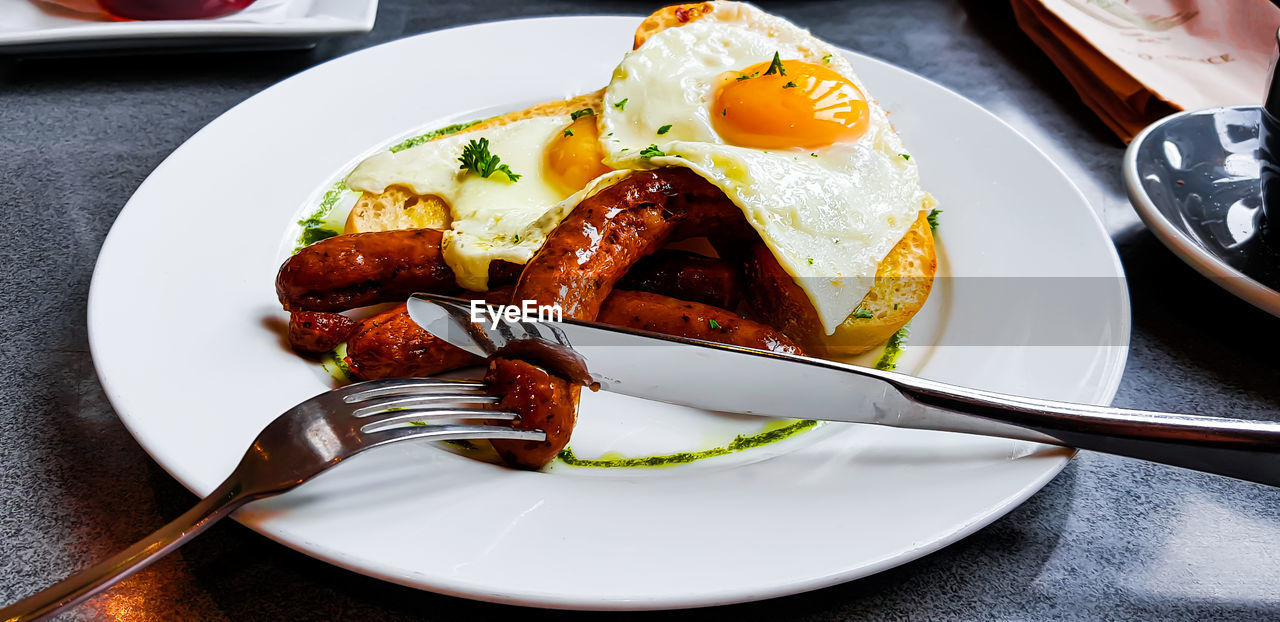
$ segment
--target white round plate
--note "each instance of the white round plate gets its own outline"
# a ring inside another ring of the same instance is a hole
[[[346,568],[402,584],[483,600],[560,608],[659,609],[732,603],[795,593],[862,577],[925,555],[992,522],[1036,491],[1065,466],[1071,451],[1015,441],[831,423],[774,445],[662,469],[592,469],[556,465],[547,472],[520,472],[462,456],[432,444],[401,444],[370,452],[282,497],[257,503],[236,514],[237,520],[284,544]],[[497,22],[430,33],[367,49],[313,68],[255,95],[209,124],[163,162],[128,202],[102,248],[89,295],[90,343],[101,382],[125,425],[156,461],[193,492],[207,494],[229,473],[260,428],[292,405],[332,386],[323,372],[284,348],[273,277],[297,237],[296,221],[311,210],[325,189],[362,158],[418,131],[599,89],[631,43],[637,17],[573,17]],[[954,93],[903,70],[850,51],[853,66],[888,110],[920,165],[922,183],[940,199],[942,276],[929,303],[913,323],[914,334],[899,369],[939,380],[1032,396],[1105,404],[1114,396],[1127,354],[1129,309],[1115,250],[1084,198],[1046,156],[996,117]],[[607,394],[588,394],[572,445],[579,454],[690,449],[761,427],[761,419],[720,416]],[[1118,294],[1079,300],[1075,282],[1119,285]]]

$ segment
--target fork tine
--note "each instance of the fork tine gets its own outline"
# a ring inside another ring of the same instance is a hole
[[[343,392],[343,402],[354,403],[380,397],[420,394],[439,392],[449,392],[460,395],[484,394],[485,384],[479,381],[430,378],[419,378],[417,379],[395,379],[368,381],[351,385],[338,390]]]
[[[374,432],[414,421],[429,421],[443,419],[481,419],[495,421],[513,421],[519,418],[517,413],[496,410],[459,408],[419,408],[392,412],[385,417],[371,418],[359,428],[363,432]]]
[[[392,412],[410,409],[419,409],[435,407],[448,408],[452,407],[457,408],[469,406],[481,406],[501,401],[498,396],[483,394],[473,396],[441,393],[437,395],[415,395],[370,401],[368,405],[356,409],[352,414],[357,418],[361,418],[384,412]]]
[[[432,425],[434,426],[397,427],[366,433],[370,441],[369,447],[405,440],[418,439],[441,440],[505,439],[536,441],[545,441],[545,432],[538,430],[519,430],[509,427],[474,425]]]

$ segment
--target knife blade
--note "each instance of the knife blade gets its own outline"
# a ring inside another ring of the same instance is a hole
[[[986,434],[1042,442],[1056,442],[1052,437],[1019,427],[961,418],[908,398],[892,381],[898,374],[818,359],[756,350],[569,319],[557,322],[529,322],[485,315],[477,319],[472,312],[483,304],[433,294],[416,294],[407,301],[409,315],[420,327],[455,346],[482,357],[514,352],[559,352],[558,358],[574,362],[554,370],[591,388],[706,410],[782,418],[798,418]],[[539,355],[538,363],[553,358]]]
[[[1203,471],[1271,485],[1280,485],[1280,423],[1116,408],[1009,395],[809,357],[768,352],[581,321],[528,322],[504,316],[476,318],[471,301],[429,294],[416,294],[408,300],[409,315],[420,327],[452,344],[477,355],[535,356],[537,363],[554,365],[553,371],[592,388],[701,409],[772,417],[801,418],[984,435],[1094,450]]]

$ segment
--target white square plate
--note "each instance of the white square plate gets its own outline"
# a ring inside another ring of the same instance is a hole
[[[217,48],[252,49],[312,46],[323,37],[368,32],[373,28],[378,0],[261,0],[241,11],[214,19],[193,20],[117,21],[69,11],[56,6],[30,0],[0,0],[0,14],[6,17],[0,21],[0,53],[70,53],[90,51],[178,48]]]

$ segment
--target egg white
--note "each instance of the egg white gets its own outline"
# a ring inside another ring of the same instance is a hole
[[[462,288],[478,291],[487,290],[489,264],[497,259],[520,264],[527,263],[559,222],[578,203],[626,174],[624,170],[603,175],[569,196],[552,184],[545,157],[547,147],[563,130],[570,120],[565,116],[527,118],[496,127],[444,137],[397,152],[382,152],[364,160],[347,178],[345,183],[353,190],[378,194],[391,185],[403,185],[418,194],[434,194],[448,202],[453,218],[451,229],[443,233],[443,255]],[[500,171],[485,179],[470,171],[459,169],[459,158],[468,141],[488,138],[491,152],[521,178],[513,183]]]
[[[624,58],[607,87],[600,127],[607,166],[636,169],[676,166],[689,168],[721,189],[741,210],[787,272],[808,295],[829,335],[850,315],[871,288],[878,264],[910,227],[929,196],[920,188],[917,168],[885,114],[838,51],[790,23],[745,4],[720,1],[710,15],[698,21],[658,32]],[[718,76],[772,59],[776,52],[784,59],[823,64],[852,81],[869,100],[869,128],[858,140],[817,149],[757,149],[730,145],[716,133],[711,120]],[[666,155],[645,158],[641,151],[653,144]],[[657,131],[667,124],[672,128],[660,135]]]

